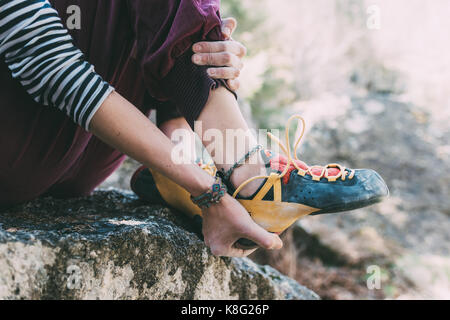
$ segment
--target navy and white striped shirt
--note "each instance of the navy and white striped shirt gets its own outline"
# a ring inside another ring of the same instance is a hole
[[[73,45],[72,39],[63,25],[57,11],[53,9],[47,0],[0,0],[0,56],[5,61],[12,73],[13,77],[19,81],[36,102],[44,105],[56,107],[63,111],[78,124],[87,130],[93,116],[107,97],[114,89],[95,72],[93,66],[85,61],[83,53]]]

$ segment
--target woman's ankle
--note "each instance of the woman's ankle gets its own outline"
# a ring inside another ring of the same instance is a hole
[[[258,162],[253,161],[240,166],[234,170],[229,180],[233,187],[236,189],[240,186],[245,182],[250,179],[257,176],[265,176],[267,173],[261,157],[258,155]],[[264,181],[262,179],[258,179],[247,184],[239,193],[240,196],[245,198],[253,196],[260,188]]]
[[[256,176],[261,176],[261,170],[249,170],[245,167],[239,169],[243,172],[235,172],[235,178],[231,178],[231,183],[237,188],[243,183],[249,179]],[[242,189],[239,193],[239,195],[245,198],[253,196],[260,188],[264,181],[262,179],[258,179],[253,181],[249,183],[244,187]]]

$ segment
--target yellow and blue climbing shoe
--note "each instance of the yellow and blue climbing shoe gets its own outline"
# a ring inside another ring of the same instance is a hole
[[[381,201],[390,194],[386,184],[378,173],[369,169],[349,169],[337,164],[331,164],[324,166],[309,166],[297,158],[297,150],[305,131],[305,120],[299,116],[294,116],[289,119],[286,129],[286,146],[277,138],[269,133],[270,138],[279,144],[280,148],[286,155],[275,155],[270,151],[257,147],[250,152],[228,172],[218,172],[213,165],[198,164],[212,176],[219,175],[228,188],[228,192],[244,206],[255,222],[268,231],[279,234],[285,230],[297,220],[305,216],[340,212],[353,210],[365,207]],[[189,193],[172,181],[156,171],[140,168],[134,175],[131,182],[131,188],[140,198],[152,203],[166,204],[192,216],[201,216],[201,210],[191,202]],[[229,182],[234,169],[245,163],[254,152],[261,152],[262,157],[266,164],[267,175],[252,177],[236,188]],[[299,137],[294,146],[294,159],[291,155],[289,136],[291,124],[295,120],[301,120],[302,126]],[[262,180],[262,185],[254,195],[248,198],[240,197],[239,193],[249,183],[258,179]]]

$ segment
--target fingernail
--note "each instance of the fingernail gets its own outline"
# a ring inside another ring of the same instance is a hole
[[[283,247],[283,242],[284,241],[280,240],[278,242],[278,249],[282,249]]]
[[[202,49],[202,45],[198,44],[194,45],[194,50],[197,51],[201,51]]]
[[[281,240],[275,239],[272,244],[271,248],[270,248],[271,250],[278,249],[282,247],[282,243]]]
[[[213,69],[208,69],[207,71],[210,76],[214,76],[216,73],[217,72]]]
[[[198,55],[194,55],[193,58],[194,62],[197,63],[201,63],[201,57]]]
[[[226,26],[223,30],[223,33],[227,36],[229,37],[231,34],[231,29],[227,27]]]

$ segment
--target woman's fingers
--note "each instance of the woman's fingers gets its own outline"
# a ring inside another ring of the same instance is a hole
[[[275,234],[269,232],[265,230],[257,224],[252,224],[254,225],[250,225],[248,229],[243,231],[242,237],[250,240],[254,242],[264,249],[273,250],[278,250],[283,247],[283,243],[279,236]]]
[[[212,254],[216,256],[231,257],[236,257],[241,258],[249,256],[251,254],[257,250],[258,249],[246,250],[245,250],[233,247],[217,246],[211,246],[210,249]]]
[[[243,64],[240,58],[234,54],[227,52],[221,52],[219,53],[209,53],[197,54],[193,55],[193,62],[199,65],[215,66],[222,67],[226,66],[241,69],[243,68]]]
[[[230,53],[242,58],[246,55],[247,51],[245,46],[240,43],[236,41],[214,41],[210,42],[199,42],[193,45],[193,49],[194,53],[198,54],[205,53]]]
[[[241,230],[239,238],[245,238],[250,240],[254,242],[259,245],[259,247],[269,250],[280,250],[283,246],[282,240],[280,239],[278,235],[268,232],[261,227],[255,223],[247,223],[245,229]],[[229,242],[225,243],[220,241],[212,241],[207,244],[210,248],[213,255],[219,256],[238,257],[246,257],[257,250],[257,248],[247,250],[235,245],[237,240],[236,238],[233,242]]]
[[[230,89],[235,91],[239,89],[240,84],[237,78],[238,78],[243,67],[242,58],[246,55],[247,51],[245,47],[240,43],[231,39],[231,36],[237,26],[237,21],[233,18],[227,18],[222,20],[222,33],[224,34],[226,41],[205,42],[205,41],[194,44],[192,49],[194,53],[192,57],[193,64],[216,67],[218,68],[211,68],[207,71],[212,78],[229,80],[227,82]]]
[[[234,91],[237,91],[240,87],[240,81],[237,79],[230,79],[226,81],[228,82],[227,83],[230,89]]]
[[[212,78],[230,80],[235,80],[233,81],[228,81],[228,86],[233,90],[238,90],[240,85],[239,81],[236,80],[239,76],[243,66],[242,58],[246,55],[247,51],[245,47],[239,42],[228,40],[229,41],[201,42],[194,44],[193,48],[194,54],[192,58],[193,63],[202,66],[207,66],[218,67],[216,68],[211,68],[207,71]],[[223,19],[222,28],[223,32],[231,35],[238,24],[234,18]],[[230,37],[226,39],[232,39]]]
[[[236,19],[232,18],[226,18],[222,20],[222,32],[226,39],[227,40],[231,39],[232,34],[235,30],[237,27],[237,23]]]
[[[256,250],[255,249],[247,250],[235,246],[236,241],[242,238],[248,239],[256,243],[261,247],[268,249],[278,249],[282,247],[281,239],[276,235],[268,232],[254,222],[243,206],[237,201],[227,194],[218,204],[203,210],[203,232],[205,244],[210,247],[212,253],[217,256],[225,256],[242,257],[247,256]]]
[[[221,68],[211,68],[207,70],[208,75],[213,78],[220,79],[234,79],[238,78],[240,74],[240,70],[236,68],[230,67],[225,67]]]
[[[231,248],[229,252],[230,253],[232,257],[237,257],[242,258],[247,257],[251,254],[257,250],[258,249],[246,250],[235,248]]]

